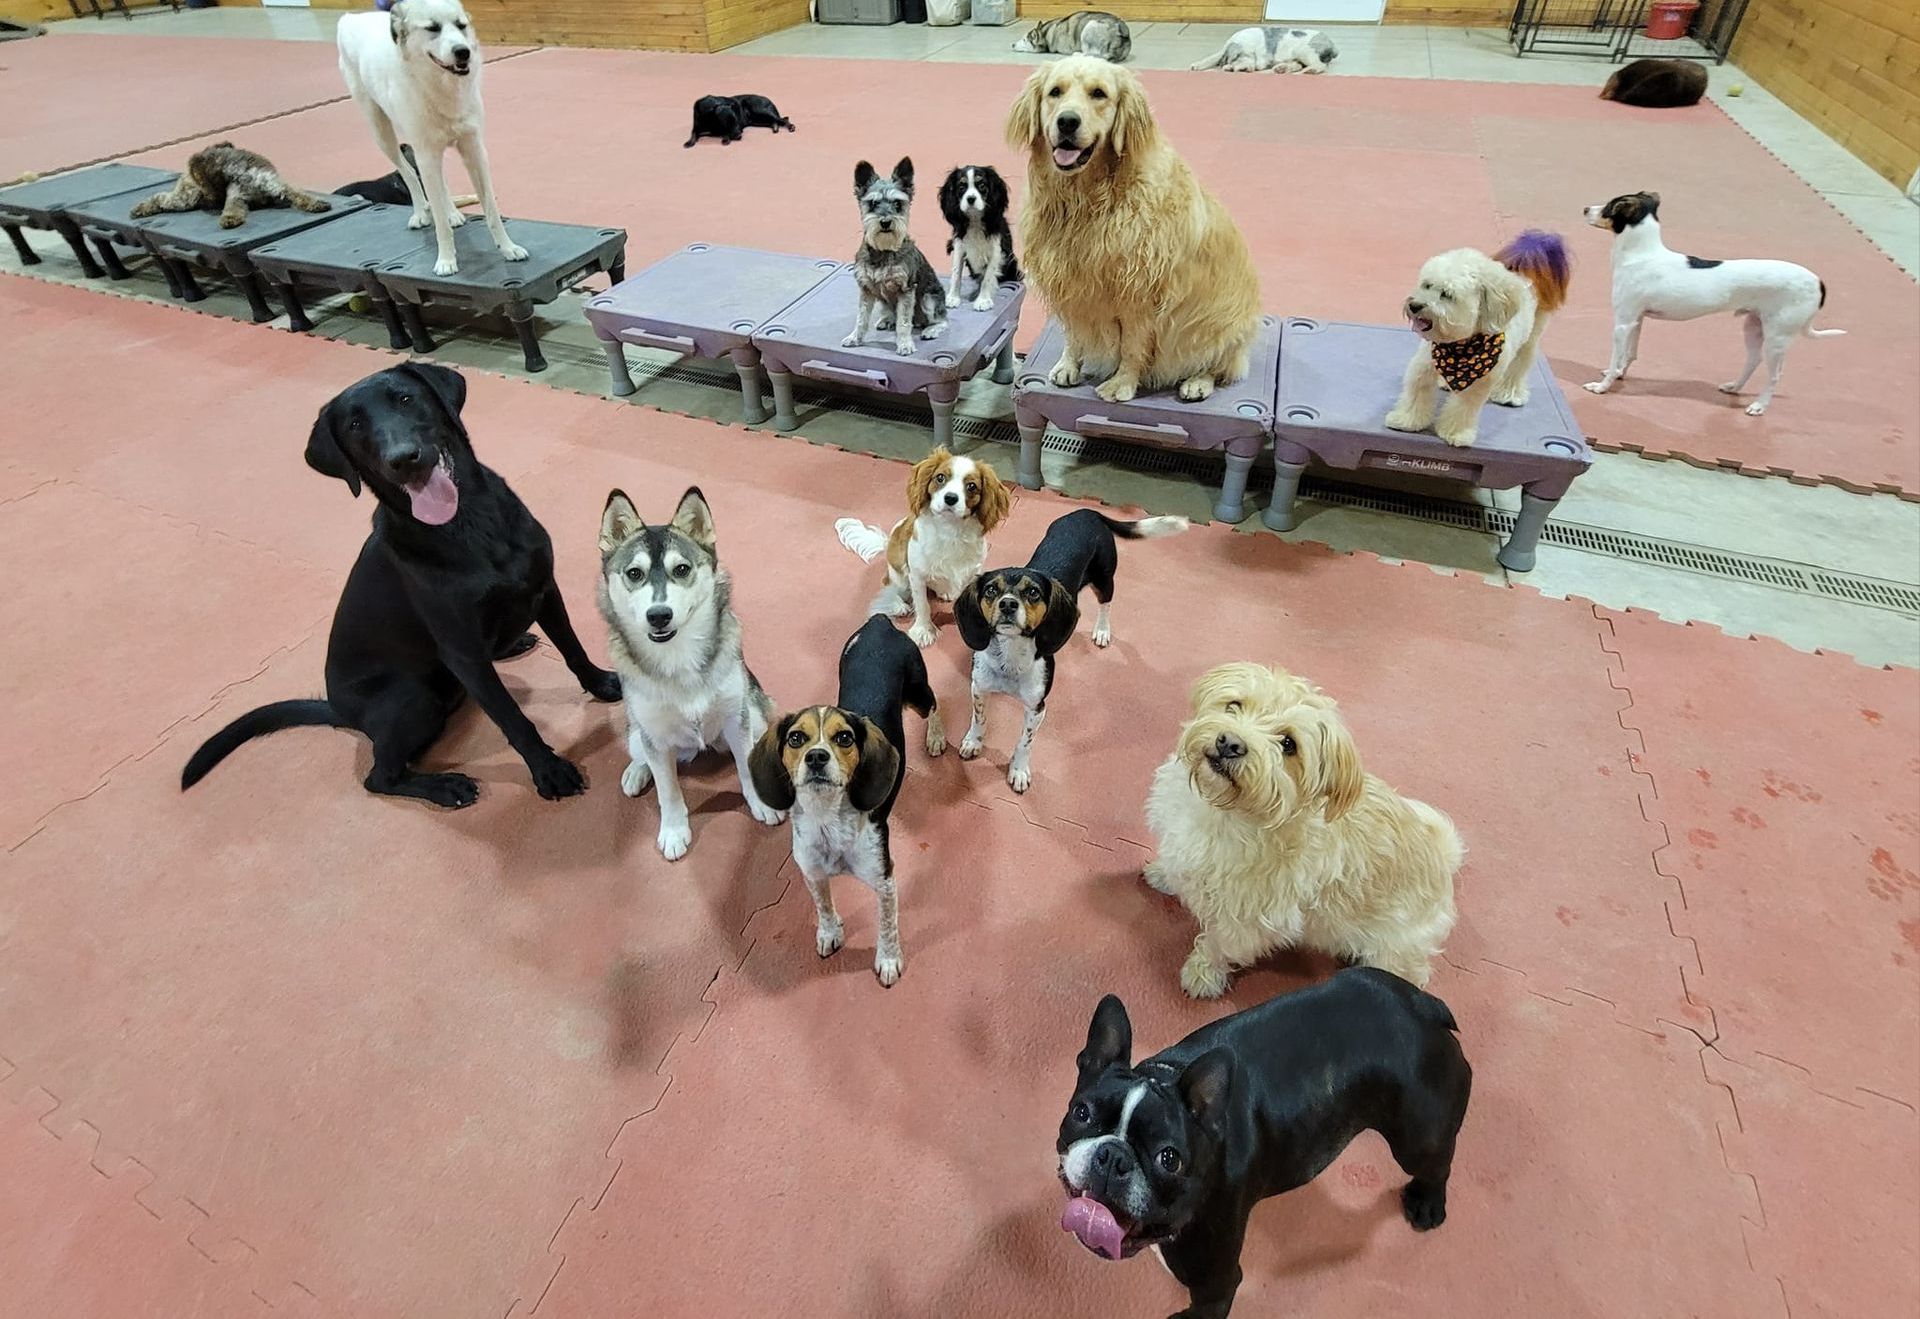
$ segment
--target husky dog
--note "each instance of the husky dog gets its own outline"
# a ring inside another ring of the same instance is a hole
[[[1321,32],[1296,27],[1274,26],[1257,26],[1242,29],[1232,35],[1221,50],[1189,67],[1193,70],[1223,69],[1230,72],[1324,73],[1338,52],[1331,40]]]
[[[268,159],[224,141],[195,153],[172,188],[140,202],[131,210],[131,218],[143,218],[158,214],[203,210],[218,211],[220,228],[235,228],[244,223],[251,207],[290,207],[309,213],[330,212],[332,203],[288,185]]]
[[[1092,10],[1080,10],[1059,18],[1039,21],[1011,46],[1016,51],[1062,55],[1083,54],[1102,58],[1112,63],[1122,63],[1131,56],[1130,29],[1124,20],[1112,13]]]
[[[633,798],[654,781],[660,802],[659,851],[670,861],[684,856],[692,842],[688,814],[677,776],[677,764],[707,749],[728,749],[735,761],[743,794],[755,819],[772,826],[783,822],[785,814],[768,806],[755,787],[747,761],[752,748],[767,726],[773,705],[744,661],[740,623],[730,608],[730,577],[718,563],[713,515],[698,487],[685,492],[669,524],[648,527],[624,491],[612,490],[605,505],[599,540],[603,569],[598,601],[609,627],[612,668],[620,675],[629,724],[628,745],[631,762],[621,777],[622,792]]]
[[[860,295],[854,330],[841,342],[843,347],[856,347],[864,340],[879,308],[878,329],[894,329],[897,354],[907,356],[914,354],[914,332],[931,341],[946,332],[946,298],[938,274],[908,233],[909,210],[915,186],[911,159],[903,157],[890,175],[882,178],[868,161],[859,161],[854,174],[854,190],[862,214],[863,237],[853,268]]]

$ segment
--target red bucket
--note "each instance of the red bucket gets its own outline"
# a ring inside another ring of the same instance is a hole
[[[1652,39],[1669,40],[1686,36],[1699,6],[1698,0],[1656,0],[1651,6],[1645,28],[1646,36]]]

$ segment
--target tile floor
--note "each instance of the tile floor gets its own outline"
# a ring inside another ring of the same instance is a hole
[[[1920,588],[1920,503],[1604,453],[1556,511],[1561,523],[1654,538],[1684,547],[1748,556],[1765,579],[1769,565],[1848,572],[1894,588]],[[1840,650],[1869,663],[1920,666],[1920,615],[1611,553],[1543,545],[1535,571],[1511,577],[1552,595],[1574,595],[1782,640],[1798,648]],[[1710,67],[1710,96],[1907,271],[1920,274],[1920,207],[1731,65]],[[1513,57],[1501,29],[1342,26],[1330,30],[1340,49],[1333,75],[1599,85],[1607,66],[1571,57]],[[750,42],[732,53],[896,60],[1032,63],[1037,57],[1010,50],[1017,28],[835,27],[803,25]],[[1505,580],[1492,558],[1496,540],[1485,532],[1363,508],[1322,506],[1295,535],[1346,550],[1357,548]],[[335,12],[289,9],[216,9],[63,24],[63,30],[110,36],[130,33],[330,40]],[[1188,476],[1048,453],[1048,483],[1076,494],[1203,516],[1209,504],[1204,483]],[[863,411],[834,410],[808,424],[809,439],[903,457],[924,444],[922,422]],[[1236,24],[1134,24],[1136,65],[1181,69],[1215,50]],[[657,405],[719,418],[733,415],[732,375],[672,370],[648,394]],[[563,320],[546,335],[550,384],[599,392],[600,355],[584,326]],[[511,336],[480,324],[451,336],[446,356],[512,374],[520,370]],[[962,396],[962,414],[1004,421],[1011,411],[1005,390],[981,379]],[[342,317],[321,331],[374,339],[358,321]],[[1460,500],[1460,491],[1441,487],[1418,493]]]

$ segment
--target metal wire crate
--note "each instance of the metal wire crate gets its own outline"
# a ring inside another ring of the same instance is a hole
[[[1509,40],[1521,57],[1531,53],[1585,56],[1617,63],[1644,57],[1683,58],[1724,62],[1750,0],[1702,0],[1685,36],[1663,41],[1645,36],[1645,23],[1652,0],[1517,0],[1510,22]]]

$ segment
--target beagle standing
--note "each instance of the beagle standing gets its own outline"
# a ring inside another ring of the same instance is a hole
[[[831,896],[830,881],[836,874],[849,874],[871,887],[878,897],[878,927],[874,971],[884,987],[898,982],[903,970],[888,819],[906,772],[903,707],[911,707],[926,720],[926,750],[933,757],[945,751],[946,737],[921,653],[887,618],[875,614],[848,640],[840,656],[838,705],[813,705],[785,716],[759,739],[749,758],[750,775],[761,798],[777,810],[791,810],[793,855],[816,907],[816,950],[823,959],[841,948],[845,934]]]
[[[1111,519],[1090,509],[1080,509],[1054,520],[1025,567],[996,570],[981,576],[954,603],[955,621],[974,656],[971,679],[971,723],[958,752],[964,760],[978,756],[985,735],[985,695],[996,692],[1018,696],[1026,710],[1024,728],[1010,761],[1007,778],[1014,791],[1024,793],[1031,782],[1029,759],[1033,740],[1041,726],[1055,673],[1055,655],[1073,634],[1079,617],[1077,599],[1083,587],[1092,586],[1100,609],[1090,638],[1098,648],[1111,644],[1110,613],[1118,555],[1117,539],[1162,538],[1188,529],[1185,517],[1161,516],[1128,522]]]

